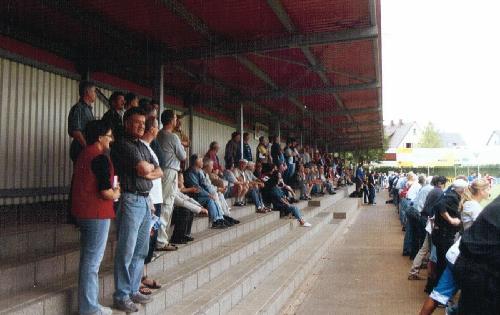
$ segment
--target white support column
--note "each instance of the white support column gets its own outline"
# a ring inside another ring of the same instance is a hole
[[[159,105],[159,118],[164,109],[165,109],[164,100],[164,65],[159,62],[159,59],[156,60],[153,66],[154,78],[152,93],[153,99],[158,101]],[[161,126],[161,122],[160,120],[160,124]]]
[[[244,108],[243,103],[240,103],[239,116],[239,131],[241,136],[240,145],[241,158],[243,158],[243,142],[244,124]]]

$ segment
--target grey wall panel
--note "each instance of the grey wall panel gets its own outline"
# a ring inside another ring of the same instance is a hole
[[[0,189],[46,188],[55,187],[69,187],[72,173],[72,164],[69,158],[69,148],[71,140],[67,133],[67,117],[71,108],[78,100],[78,81],[61,75],[6,59],[0,57]],[[222,149],[219,155],[222,163],[225,145],[235,128],[219,122],[200,117],[193,116],[193,152],[203,155],[208,149],[209,143],[215,140],[219,142]],[[53,200],[60,200],[67,196],[61,195],[35,196],[19,198],[0,198],[0,205]],[[107,105],[98,98],[93,108],[96,118],[100,118],[107,109]],[[184,116],[183,121],[183,131],[189,135],[189,116]],[[99,88],[108,98],[113,91],[105,88]],[[252,152],[257,144],[252,132],[251,140]]]
[[[68,157],[70,139],[67,133],[67,116],[71,107],[78,99],[78,81],[5,59],[0,59],[0,90],[1,100],[0,109],[2,114],[0,120],[0,158],[2,162],[0,169],[0,189],[15,189],[45,187],[69,186],[72,167]],[[41,196],[0,200],[3,203],[16,203],[59,199],[64,196],[56,195],[51,197]]]

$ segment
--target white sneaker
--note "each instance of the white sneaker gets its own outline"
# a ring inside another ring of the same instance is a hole
[[[111,308],[102,306],[100,306],[100,309],[98,313],[100,315],[112,315],[113,312]]]
[[[312,225],[308,222],[306,222],[302,225],[300,226],[304,227],[311,227]]]

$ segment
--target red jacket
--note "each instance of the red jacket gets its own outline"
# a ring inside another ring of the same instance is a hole
[[[72,214],[78,219],[108,219],[116,217],[113,207],[113,200],[107,200],[103,199],[98,188],[98,184],[97,179],[91,168],[92,159],[103,153],[94,145],[89,145],[81,152],[76,162],[74,169],[72,188]],[[113,183],[114,175],[114,168],[111,160],[109,160],[110,170],[110,182]]]

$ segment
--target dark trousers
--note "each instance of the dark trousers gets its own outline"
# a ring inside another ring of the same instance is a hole
[[[375,199],[375,187],[369,187],[368,190],[369,191],[368,194],[368,200],[370,204],[373,204]]]
[[[171,241],[175,243],[174,241],[179,240],[183,238],[188,235],[190,235],[194,217],[194,214],[189,210],[185,208],[179,207],[174,207],[171,223],[174,227],[174,229],[172,234]]]
[[[446,258],[446,254],[449,248],[453,245],[454,241],[454,236],[449,233],[443,233],[439,230],[434,230],[432,234],[432,241],[436,248],[437,260],[436,275],[436,279],[439,279],[444,271],[448,263]]]
[[[365,185],[363,185],[362,190],[363,195],[363,199],[364,203],[368,203],[369,201],[369,194],[368,187]]]

